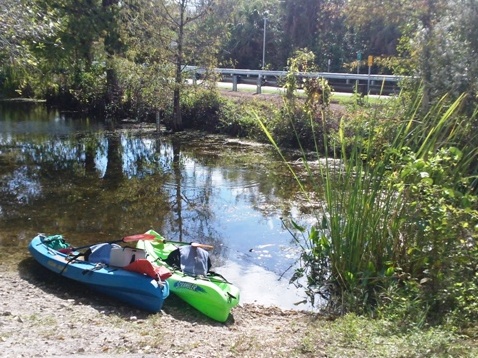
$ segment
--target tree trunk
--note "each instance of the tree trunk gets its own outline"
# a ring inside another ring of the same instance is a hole
[[[183,52],[183,41],[185,21],[186,1],[183,0],[180,5],[180,15],[178,33],[176,58],[176,62],[175,85],[173,95],[173,118],[173,131],[179,131],[183,130],[181,107],[180,98],[181,100],[181,89],[183,85],[182,80]]]
[[[181,107],[180,100],[180,94],[181,94],[178,82],[176,82],[176,86],[173,93],[173,106],[174,112],[173,129],[175,132],[183,130],[182,119]]]
[[[113,13],[111,7],[117,5],[119,1],[117,0],[103,0],[102,3],[103,8],[106,34],[104,44],[105,51],[107,55],[107,59],[106,63],[107,67],[106,71],[107,91],[105,101],[106,99],[106,109],[107,115],[114,115],[117,111],[121,96],[116,70],[112,65],[111,59],[118,53],[120,45],[118,41],[117,29]]]

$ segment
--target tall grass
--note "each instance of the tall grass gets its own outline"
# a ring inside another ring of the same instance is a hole
[[[302,255],[303,265],[297,272],[306,277],[311,300],[317,293],[328,299],[329,308],[340,313],[348,311],[376,314],[383,313],[385,307],[394,307],[386,310],[421,323],[435,317],[474,305],[478,308],[478,300],[460,301],[462,291],[449,295],[450,288],[471,279],[466,292],[478,293],[478,276],[473,276],[473,261],[478,258],[475,226],[478,222],[475,197],[470,186],[471,167],[476,159],[477,151],[472,143],[462,140],[463,136],[470,137],[469,118],[465,120],[458,115],[464,96],[449,104],[445,97],[426,113],[421,115],[420,97],[418,95],[399,115],[371,110],[367,113],[366,120],[352,127],[343,119],[336,134],[321,128],[316,132],[327,133],[326,137],[315,141],[326,143],[323,151],[317,145],[316,158],[324,157],[322,153],[334,153],[332,157],[325,157],[317,175],[312,171],[304,153],[305,168],[316,187],[317,196],[323,200],[323,209],[317,212],[317,224],[307,229],[293,222],[290,229],[298,242],[300,234],[306,237]],[[277,150],[281,151],[264,122],[260,121],[261,127]],[[306,193],[297,173],[289,166],[290,170]],[[310,115],[311,126],[318,122]],[[394,126],[387,126],[388,120],[394,120]],[[324,124],[326,113],[321,112]]]

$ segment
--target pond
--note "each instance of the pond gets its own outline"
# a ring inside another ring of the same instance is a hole
[[[279,157],[267,146],[197,133],[165,134],[148,125],[132,124],[133,129],[110,128],[102,121],[47,109],[44,105],[27,103],[0,103],[0,245],[4,251],[13,253],[16,260],[28,258],[27,244],[37,233],[60,234],[76,246],[113,240],[154,229],[170,240],[197,241],[213,245],[212,259],[214,268],[241,288],[241,303],[256,303],[290,309],[310,309],[303,301],[306,295],[288,283],[299,257],[300,249],[282,223],[281,218],[294,218],[302,222],[313,220],[299,204],[300,193],[296,184]]]

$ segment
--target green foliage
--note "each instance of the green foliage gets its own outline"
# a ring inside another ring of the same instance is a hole
[[[404,219],[410,223],[414,223],[414,228],[409,227],[402,232],[407,250],[403,258],[402,269],[420,284],[422,301],[430,306],[430,317],[437,319],[455,310],[462,311],[464,317],[475,320],[478,316],[462,304],[468,304],[472,307],[476,307],[477,299],[463,299],[469,296],[466,291],[476,292],[477,278],[475,274],[478,250],[476,241],[477,233],[475,227],[478,223],[478,213],[475,209],[478,199],[467,191],[468,179],[461,177],[464,173],[459,167],[463,154],[456,148],[439,149],[436,154],[426,159],[417,159],[412,155],[408,157],[408,161],[402,168],[398,186],[400,192],[406,197],[409,206]]]
[[[316,195],[323,200],[323,210],[317,211],[317,224],[308,229],[292,221],[288,226],[293,236],[303,247],[302,264],[293,279],[299,284],[305,285],[313,303],[317,294],[326,298],[330,310],[341,313],[350,311],[360,314],[391,316],[407,325],[422,326],[426,323],[437,323],[453,322],[463,327],[468,322],[476,320],[476,274],[478,211],[471,176],[477,152],[474,145],[462,140],[470,135],[471,127],[462,124],[463,119],[457,114],[464,97],[450,104],[445,98],[425,115],[420,115],[420,101],[414,101],[405,109],[395,106],[394,102],[382,108],[352,107],[357,111],[354,125],[343,121],[332,137],[323,132],[326,152],[334,153],[333,158],[324,158],[318,172],[320,183],[316,180],[317,174],[305,163],[311,181],[316,183]],[[272,132],[262,123],[263,128],[276,146]],[[323,152],[317,150],[316,155],[319,160]]]
[[[219,62],[222,67],[243,68],[258,69],[262,68],[262,51],[265,50],[265,68],[274,69],[283,67],[286,59],[283,55],[283,49],[281,45],[281,10],[280,5],[277,1],[271,0],[254,0],[248,1],[241,0],[237,1],[222,1],[217,3],[216,10],[216,22],[220,21],[224,23],[222,30],[222,39],[219,54]],[[266,35],[265,42],[265,48],[263,48],[264,36],[264,22],[266,26],[265,31]]]
[[[154,62],[150,64],[139,64],[133,61],[123,58],[116,58],[114,64],[118,77],[118,85],[121,87],[123,95],[121,106],[127,110],[129,117],[138,120],[142,120],[154,117],[157,110],[165,110],[171,101],[171,92],[169,76],[172,72],[170,68],[164,67],[162,71],[158,70]]]
[[[301,84],[299,84],[300,80],[298,76],[298,72],[310,72],[316,70],[314,63],[315,57],[314,53],[306,49],[297,50],[294,54],[295,55],[288,60],[288,71],[286,75],[284,87],[286,91],[286,98],[291,102],[290,105],[294,105],[295,95],[296,97],[296,91]],[[302,81],[306,81],[309,79],[302,79]]]
[[[269,124],[270,130],[279,146],[285,148],[296,148],[300,146],[309,149],[314,149],[316,146],[316,135],[321,139],[322,128],[319,121],[311,120],[311,118],[304,109],[299,107],[289,108],[286,105],[275,113],[275,120]]]
[[[476,81],[478,68],[476,59],[477,37],[476,27],[471,25],[475,20],[478,13],[478,4],[474,1],[459,2],[446,0],[424,1],[418,4],[413,0],[389,0],[386,7],[382,6],[382,0],[352,0],[346,5],[347,21],[360,35],[371,36],[366,43],[371,47],[368,51],[373,54],[383,56],[378,61],[380,67],[397,74],[415,76],[415,85],[407,81],[402,88],[412,93],[416,91],[417,83],[423,87],[423,108],[425,113],[447,93],[454,101],[464,93],[468,93],[468,105],[461,108],[469,114],[473,113],[478,102],[476,96],[478,86]],[[388,38],[387,48],[393,47],[393,51],[374,52],[376,45]]]
[[[1,92],[2,95],[9,98],[14,98],[20,96],[28,97],[32,95],[30,88],[25,80],[26,74],[24,70],[20,68],[14,66],[10,66],[4,65],[1,70],[0,74]]]
[[[270,116],[276,109],[272,106],[268,106],[266,105],[262,106],[258,103],[236,103],[229,101],[224,101],[221,108],[221,118],[218,127],[219,131],[222,133],[237,137],[243,137],[265,142],[266,138],[262,135],[262,131],[258,127],[255,114],[259,112],[265,117]]]
[[[200,89],[190,91],[182,97],[183,119],[185,127],[205,130],[209,132],[226,134],[238,137],[242,137],[253,138],[257,140],[264,141],[265,137],[260,135],[263,133],[259,130],[255,115],[260,112],[265,119],[274,111],[274,107],[252,102],[236,102],[228,100],[221,96],[215,91]]]
[[[222,99],[215,91],[209,91],[199,90],[197,91],[189,91],[181,96],[181,102],[183,121],[185,128],[200,128],[204,130],[214,132],[218,126],[220,121],[220,111]]]
[[[315,70],[314,60],[316,56],[310,51],[304,49],[296,52],[294,57],[288,60],[289,69],[285,78],[284,88],[285,90],[284,101],[284,105],[276,112],[274,121],[267,123],[267,126],[279,146],[284,147],[300,147],[313,150],[325,151],[323,141],[324,133],[332,124],[326,122],[326,114],[329,108],[331,92],[332,90],[325,79],[321,78],[305,77],[300,76],[300,72],[309,72]],[[305,101],[297,96],[298,87],[303,88],[306,96]]]

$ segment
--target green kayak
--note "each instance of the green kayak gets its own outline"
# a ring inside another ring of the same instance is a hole
[[[231,309],[238,305],[240,293],[238,288],[229,282],[223,277],[210,271],[202,275],[187,274],[180,268],[184,265],[171,265],[171,253],[177,253],[179,249],[197,246],[193,244],[166,240],[160,234],[153,230],[149,230],[146,234],[151,234],[156,236],[157,240],[139,240],[136,247],[146,251],[148,259],[156,264],[165,266],[172,272],[172,276],[166,280],[169,284],[170,291],[210,318],[220,322],[224,322],[228,319]]]

